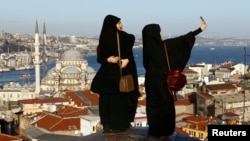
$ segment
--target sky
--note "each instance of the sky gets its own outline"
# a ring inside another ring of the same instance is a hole
[[[36,19],[39,27],[39,33],[43,33],[43,25],[45,22],[47,35],[60,35],[60,34],[76,36],[99,36],[103,21],[106,15],[111,14],[120,18],[126,32],[133,34],[137,36],[141,36],[141,32],[144,26],[148,24],[155,23],[159,24],[161,27],[163,35],[170,37],[183,34],[196,29],[201,25],[201,21],[199,17],[202,16],[207,23],[207,28],[205,32],[199,34],[199,36],[206,37],[221,37],[225,38],[229,37],[244,38],[250,38],[250,0],[167,0],[0,0],[0,30],[8,33],[29,34],[34,34]]]

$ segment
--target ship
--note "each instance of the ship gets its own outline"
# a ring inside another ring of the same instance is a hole
[[[20,79],[25,80],[31,79],[33,77],[29,74],[25,74],[21,76]]]
[[[4,72],[11,71],[11,68],[7,67],[3,67],[5,68],[0,68],[0,72]]]
[[[24,66],[18,66],[20,67],[15,67],[15,70],[18,70],[16,71],[21,70],[25,70],[27,68]]]

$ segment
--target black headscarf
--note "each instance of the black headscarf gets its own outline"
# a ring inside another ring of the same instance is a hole
[[[116,25],[120,20],[121,19],[117,17],[112,15],[107,15],[104,20],[100,35],[99,42],[100,49],[102,46],[105,46],[105,51],[103,48],[103,50],[101,49],[102,53],[108,56],[106,56],[106,57],[117,54],[117,42],[116,33],[118,30],[116,26]]]
[[[116,25],[120,20],[121,19],[117,17],[112,15],[107,15],[104,20],[103,25],[101,32],[99,41],[99,45],[98,49],[99,53],[101,52],[100,56],[98,57],[98,61],[100,62],[104,62],[108,57],[113,56],[118,56],[118,48],[117,33],[119,34],[119,38],[121,54],[121,59],[127,58],[132,59],[133,59],[132,53],[132,49],[135,39],[134,35],[126,33],[125,31],[119,30],[117,29]],[[105,59],[105,60],[101,60],[101,59]]]
[[[143,64],[146,70],[149,69],[156,69],[154,70],[150,70],[152,71],[161,73],[162,72],[166,72],[167,68],[166,64],[166,60],[164,48],[160,34],[161,30],[160,26],[157,24],[149,24],[144,27],[142,32],[143,46]]]

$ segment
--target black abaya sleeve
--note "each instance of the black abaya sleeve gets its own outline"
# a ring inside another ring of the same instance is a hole
[[[195,41],[195,36],[201,32],[201,30],[200,28],[196,30],[188,33],[186,34],[175,38],[169,39],[164,40],[166,44],[168,50],[168,54],[170,63],[171,69],[175,69],[178,68],[182,70],[184,69],[190,57],[192,49],[194,45]]]
[[[103,57],[101,52],[100,45],[98,45],[96,51],[97,58],[97,62],[101,64],[102,63],[107,63],[107,58]]]

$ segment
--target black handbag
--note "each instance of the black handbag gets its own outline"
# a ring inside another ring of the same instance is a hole
[[[169,61],[168,54],[166,46],[166,44],[164,41],[164,47],[167,61],[169,70],[170,71],[166,72],[166,83],[168,87],[168,89],[172,92],[174,100],[178,100],[177,99],[176,95],[178,91],[182,89],[186,84],[187,83],[186,76],[183,74],[181,69],[177,69],[171,70],[170,64]]]

